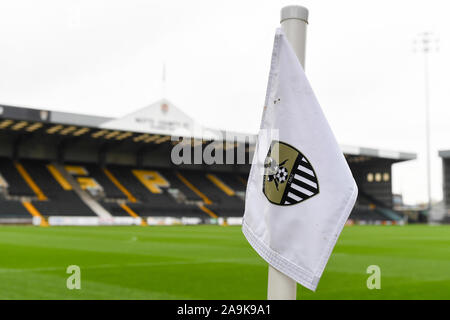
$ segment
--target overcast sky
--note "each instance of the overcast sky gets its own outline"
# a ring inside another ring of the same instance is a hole
[[[96,0],[69,1],[65,0],[16,1],[0,1],[0,103],[115,117],[119,117],[160,99],[163,94],[181,109],[206,126],[252,133],[256,133],[260,124],[275,29],[279,26],[279,10],[285,4],[304,4],[310,11],[306,60],[306,73],[340,144],[345,144],[418,153],[418,160],[395,165],[393,174],[394,192],[402,192],[406,202],[415,203],[426,199],[425,159],[424,59],[421,53],[413,52],[413,41],[419,32],[432,31],[440,38],[439,52],[430,54],[433,198],[442,199],[442,168],[436,150],[450,149],[450,88],[449,84],[450,64],[450,35],[449,2],[444,0],[408,1],[315,0],[291,1],[248,0],[244,1]],[[167,72],[166,90],[162,85],[162,70],[165,62]]]

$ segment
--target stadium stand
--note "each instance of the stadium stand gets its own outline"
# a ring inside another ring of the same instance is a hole
[[[246,188],[246,181],[247,177],[244,178],[237,174],[231,173],[227,174],[220,172],[214,174],[220,179],[227,185],[237,192],[245,192]]]
[[[365,207],[363,206],[369,207],[369,209],[372,213],[374,219],[378,217],[378,220],[386,220],[399,221],[403,219],[402,214],[393,210],[392,206],[392,202],[386,203],[380,200],[373,195],[369,194],[365,190],[361,189],[359,192],[359,196],[357,204],[359,209],[359,207]],[[357,209],[353,211],[360,211]]]
[[[206,197],[205,206],[220,216],[237,216],[239,212],[244,213],[244,201],[237,196],[234,190],[221,181],[216,174],[199,171],[188,171],[186,170],[181,173],[184,177],[200,190],[201,190]]]
[[[104,169],[97,165],[93,164],[86,164],[85,167],[90,176],[101,186],[106,198],[113,199],[127,199],[127,197],[108,177],[107,173],[105,173]]]
[[[30,214],[23,205],[20,201],[8,200],[4,199],[3,195],[1,195],[0,198],[0,219],[7,218],[30,218]]]
[[[166,171],[160,171],[153,169],[137,169],[132,167],[118,166],[109,166],[108,170],[132,196],[137,200],[128,202],[127,206],[141,217],[154,216],[204,216],[204,214],[195,203],[191,203],[184,200],[194,198],[199,201],[202,200],[197,197],[193,197],[191,193],[186,189],[180,190],[181,185],[174,176]],[[176,193],[181,193],[188,196],[177,198]],[[120,212],[116,206],[114,212]]]
[[[118,203],[116,202],[108,202],[102,201],[101,204],[104,208],[108,210],[113,216],[118,216],[127,217],[131,215]]]
[[[173,169],[164,169],[158,168],[157,170],[168,180],[172,188],[174,188],[178,190],[187,201],[202,201],[202,198],[190,188],[183,182],[182,177],[178,171]]]
[[[242,217],[244,210],[245,190],[254,148],[254,138],[234,132],[233,141],[222,141],[223,149],[236,151],[233,155],[236,161],[238,149],[245,150],[245,164],[207,165],[203,163],[174,165],[171,160],[173,149],[181,141],[170,138],[178,128],[189,129],[199,125],[165,99],[120,119],[106,118],[8,106],[0,106],[0,218],[5,217],[45,217],[98,217],[109,223],[115,218],[148,218],[171,217],[178,219],[192,217],[205,221],[223,217]],[[393,221],[402,219],[401,215],[393,210],[391,178],[391,168],[394,163],[415,159],[414,154],[341,146],[359,187],[359,197],[350,218],[355,221]],[[188,145],[201,151],[212,143],[217,144],[216,137],[225,137],[224,132],[207,128],[212,136],[199,138],[192,131]],[[98,206],[105,212],[106,216],[99,213]]]
[[[444,205],[446,213],[444,217],[444,221],[442,222],[449,223],[450,223],[450,150],[441,150],[443,151],[439,151],[439,155],[442,159],[443,175],[443,185]]]
[[[0,158],[0,172],[3,176],[3,178],[7,181],[8,185],[8,191],[9,195],[16,196],[24,196],[33,197],[36,195],[33,191],[22,177],[14,164],[12,160],[5,158]]]
[[[372,206],[366,206],[356,205],[350,216],[350,219],[357,221],[369,221],[373,222],[377,221],[381,221],[392,220],[381,214]]]
[[[95,216],[94,212],[88,208],[70,187],[70,190],[65,190],[61,184],[53,177],[48,167],[49,163],[42,161],[25,160],[20,162],[22,162],[24,167],[36,184],[40,188],[47,199],[45,200],[33,200],[32,202],[36,209],[44,216],[49,216],[53,215],[60,216]]]
[[[439,154],[442,159],[443,175],[443,186],[444,202],[447,208],[450,208],[450,150],[446,150],[444,151],[440,151]]]

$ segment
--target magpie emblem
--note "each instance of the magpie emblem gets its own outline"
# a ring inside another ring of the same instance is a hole
[[[319,193],[319,184],[316,173],[308,159],[302,153],[292,146],[286,143],[279,141],[272,141],[268,152],[264,162],[264,171],[263,192],[268,200],[273,204],[285,206],[297,204],[311,198]]]

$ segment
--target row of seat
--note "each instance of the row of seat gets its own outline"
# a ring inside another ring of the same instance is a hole
[[[0,195],[0,218],[31,218],[30,214],[26,209],[23,204],[19,201],[14,201],[3,199]]]
[[[67,164],[82,167],[85,173],[73,174],[75,179],[81,176],[86,176],[95,180],[103,191],[103,195],[98,201],[104,208],[114,216],[129,216],[131,211],[142,217],[153,216],[184,216],[205,217],[205,215],[216,216],[242,216],[244,209],[244,200],[237,194],[245,192],[247,177],[243,174],[189,170],[158,169],[138,170],[134,167],[122,166],[110,166],[106,169],[94,164]],[[0,217],[29,217],[30,213],[17,196],[24,197],[44,216],[95,216],[94,212],[80,198],[73,190],[65,188],[52,175],[48,167],[49,162],[34,160],[23,160],[16,164],[10,159],[0,158],[0,173],[8,183],[8,193],[13,199],[0,194]],[[354,220],[390,220],[385,215],[366,206],[356,205],[350,217]],[[18,167],[22,167],[47,199],[43,200],[36,197],[36,191],[24,178]],[[123,204],[127,206],[127,210],[124,209]]]
[[[128,207],[139,216],[195,216],[204,217],[207,213],[214,217],[218,215],[239,216],[243,215],[244,205],[243,200],[236,196],[229,196],[204,177],[206,172],[190,171],[186,170],[181,172],[168,169],[139,170],[135,172],[136,168],[121,166],[111,166],[106,170],[95,164],[83,164],[82,167],[86,173],[81,175],[94,179],[104,192],[104,198],[98,200],[103,207],[115,216],[126,216],[130,214],[119,203],[126,202]],[[35,160],[23,160],[19,163],[47,199],[37,199],[35,191],[19,172],[17,165],[9,159],[0,158],[0,172],[8,184],[8,195],[13,196],[27,197],[33,206],[44,216],[56,215],[61,216],[95,216],[94,212],[84,203],[74,191],[64,189],[52,175],[48,168],[48,162]],[[4,218],[5,211],[9,215],[30,215],[17,198],[12,200],[0,195],[1,202],[9,204],[0,209],[0,215]],[[139,178],[137,174],[142,174],[144,180],[148,178],[151,188],[153,183],[151,174],[155,174],[164,182],[162,186],[154,185],[160,192],[151,191]],[[219,179],[230,180],[226,183],[242,192],[246,186],[236,174],[234,180],[223,173]],[[121,188],[111,180],[111,175],[121,184]],[[125,189],[132,195],[132,199],[120,189]],[[198,205],[204,202],[209,197],[211,202],[206,202],[204,207]],[[80,176],[74,174],[75,181]],[[149,171],[150,177],[146,177]]]
[[[0,158],[0,172],[5,180],[8,182],[8,191],[10,195],[15,196],[34,196],[35,194],[33,191],[21,176],[19,172],[15,166],[13,161],[5,158]]]
[[[73,190],[64,190],[51,174],[47,167],[47,163],[43,161],[29,161],[21,161],[21,163],[26,170],[45,195],[50,200],[46,201],[33,200],[32,203],[36,208],[40,212],[44,215],[77,216],[95,216],[95,214],[78,196]]]
[[[349,218],[350,219],[357,221],[381,221],[392,220],[376,210],[368,208],[364,206],[362,206],[356,205],[352,211]]]

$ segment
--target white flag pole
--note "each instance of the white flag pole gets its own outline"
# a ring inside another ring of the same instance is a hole
[[[300,62],[304,69],[305,65],[305,58],[306,36],[306,32],[308,21],[308,9],[304,7],[300,6],[286,6],[281,9],[280,22],[285,34],[287,38],[294,50]]]
[[[308,22],[308,11],[306,7],[296,6],[286,6],[281,9],[281,13],[280,22],[286,36],[293,48],[304,69],[305,65],[306,30]],[[268,281],[268,294],[267,296],[269,300],[295,300],[296,298],[297,285],[295,281],[271,266],[269,264]]]

